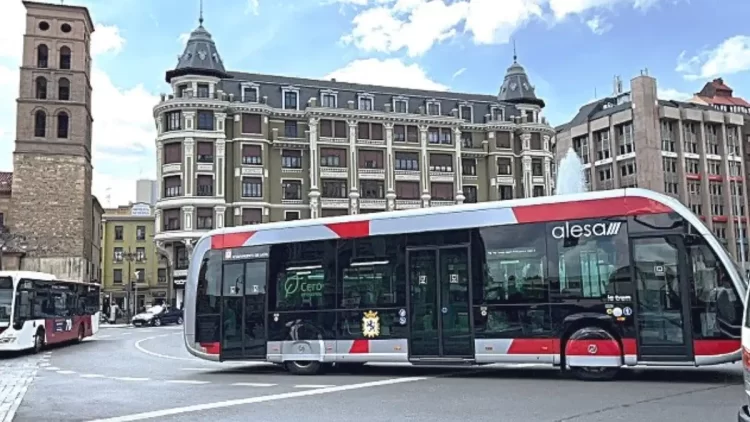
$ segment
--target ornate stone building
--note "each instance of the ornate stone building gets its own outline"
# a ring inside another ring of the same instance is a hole
[[[99,279],[98,237],[95,232],[101,216],[101,208],[92,194],[92,169],[91,158],[92,124],[90,75],[91,71],[90,41],[94,26],[88,10],[83,7],[23,1],[27,11],[17,110],[16,136],[9,223],[11,232],[28,240],[28,248],[21,264],[22,269],[49,272],[63,278],[90,281]]]
[[[157,167],[160,198],[156,206],[156,241],[160,250],[171,259],[178,289],[185,277],[192,243],[209,230],[227,226],[337,215],[375,212],[544,195],[549,194],[552,186],[550,138],[555,133],[541,113],[545,103],[537,97],[523,67],[514,60],[508,69],[498,96],[420,90],[227,71],[210,33],[201,25],[193,31],[175,68],[165,74],[172,89],[153,110],[157,129]]]

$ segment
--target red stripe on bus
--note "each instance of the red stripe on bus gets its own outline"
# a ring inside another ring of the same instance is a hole
[[[256,233],[251,231],[249,232],[232,233],[213,235],[211,238],[211,249],[222,249],[235,248],[242,247],[248,239],[249,239]]]
[[[350,348],[349,353],[354,354],[369,353],[369,340],[362,339],[358,339],[353,341],[352,345]]]
[[[621,350],[618,342],[613,339],[582,339],[580,340],[568,340],[566,343],[565,352],[566,356],[621,356]]]
[[[559,341],[556,339],[513,339],[509,348],[506,354],[519,355],[525,355],[529,354],[536,355],[541,355],[557,353],[559,350]]]
[[[697,356],[713,356],[733,353],[739,351],[741,348],[741,340],[727,339],[725,340],[698,340],[694,341],[694,354]]]
[[[618,197],[602,199],[535,205],[513,207],[514,214],[518,223],[530,223],[608,217],[627,216],[646,214],[653,214],[671,212],[670,208],[665,205],[651,199],[639,197]]]
[[[637,344],[635,339],[631,339],[627,338],[626,339],[622,339],[622,342],[625,356],[626,355],[636,355],[637,353]]]
[[[216,355],[220,354],[220,343],[218,342],[214,342],[210,343],[200,343],[200,346],[205,349],[205,353],[209,354]]]
[[[356,221],[352,222],[336,223],[326,224],[326,227],[335,233],[340,239],[348,239],[366,237],[370,235],[370,221]]]

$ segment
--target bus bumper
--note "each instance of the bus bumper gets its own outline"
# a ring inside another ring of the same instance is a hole
[[[750,411],[748,407],[748,405],[743,405],[738,413],[738,422],[750,422]]]

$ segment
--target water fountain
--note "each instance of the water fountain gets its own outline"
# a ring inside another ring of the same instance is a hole
[[[573,148],[569,148],[565,156],[560,161],[557,169],[556,190],[556,195],[561,195],[586,192],[586,183],[583,172],[584,170],[583,164],[580,158]]]

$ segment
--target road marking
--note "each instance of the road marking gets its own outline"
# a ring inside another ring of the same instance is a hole
[[[189,380],[168,380],[165,382],[169,383],[178,384],[207,384],[211,382],[209,381]]]
[[[43,367],[47,367],[51,366],[51,364],[47,362],[44,362],[40,363],[40,366]]]
[[[89,422],[128,422],[165,417],[175,415],[230,407],[251,404],[327,394],[332,393],[406,383],[431,379],[434,377],[409,377],[392,379],[356,384],[302,391],[231,400],[187,406],[140,413],[116,417],[94,420]]]
[[[61,370],[60,369],[59,367],[52,366],[48,366],[50,367],[45,367],[46,370],[55,371]]]
[[[166,336],[170,335],[181,334],[179,333],[171,333],[169,334],[162,334],[160,335],[147,337],[143,339],[136,341],[134,345],[140,352],[159,358],[166,359],[186,361],[197,362],[201,361],[198,358],[192,357],[191,358],[166,355],[150,351],[141,346],[142,343],[147,341]]]
[[[67,375],[74,374],[77,372],[70,370],[58,370],[57,373],[60,374]]]
[[[206,367],[208,368],[178,368],[182,371],[208,371],[213,369],[214,368],[210,368]],[[221,368],[216,368],[219,369]]]
[[[149,381],[150,379],[151,378],[147,378],[129,377],[112,377],[112,379],[114,379],[124,381]]]
[[[98,374],[81,374],[80,377],[85,378],[106,378],[106,376]]]
[[[235,386],[256,387],[272,387],[277,385],[279,384],[265,383],[253,383],[237,382],[239,383],[234,383],[230,385]]]
[[[110,335],[106,334],[108,335],[104,335],[96,336],[97,340],[98,339],[108,338],[112,336]]]
[[[335,387],[335,385],[322,385],[306,384],[302,384],[300,385],[294,385],[294,388],[309,388],[313,389],[318,388],[328,388]]]

